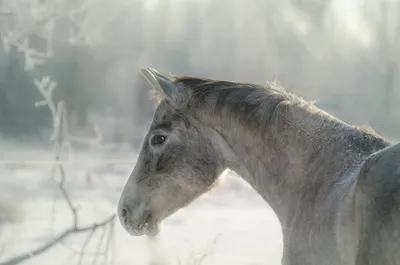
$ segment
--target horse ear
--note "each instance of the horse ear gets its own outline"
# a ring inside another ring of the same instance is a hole
[[[182,107],[182,105],[188,101],[188,94],[186,90],[178,84],[175,83],[173,78],[167,76],[162,74],[153,68],[150,67],[140,70],[143,75],[152,86],[154,98],[159,102],[164,99],[168,102],[172,104],[176,107]]]

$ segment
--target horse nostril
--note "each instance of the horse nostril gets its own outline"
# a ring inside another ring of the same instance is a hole
[[[152,215],[150,211],[146,211],[144,217],[144,223],[147,223],[151,221],[152,217]]]
[[[128,218],[128,211],[126,207],[123,207],[122,211],[121,212],[121,216],[124,223],[126,223]]]

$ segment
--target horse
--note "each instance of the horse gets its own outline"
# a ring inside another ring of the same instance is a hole
[[[218,80],[192,76],[166,75],[151,67],[140,70],[147,81],[158,103],[152,122],[143,142],[137,161],[122,191],[117,209],[120,222],[126,231],[133,236],[155,236],[160,232],[159,224],[178,210],[185,207],[215,186],[221,173],[229,168],[241,176],[271,206],[281,225],[283,242],[282,265],[400,265],[400,144],[392,143],[372,130],[349,124],[300,97],[273,83],[260,84]]]

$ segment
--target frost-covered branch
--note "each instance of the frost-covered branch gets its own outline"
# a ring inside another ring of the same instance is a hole
[[[115,214],[111,214],[106,220],[82,227],[79,221],[79,205],[75,205],[65,186],[68,177],[64,165],[69,162],[63,157],[66,153],[69,159],[73,152],[72,143],[84,143],[91,147],[102,144],[102,135],[99,129],[92,123],[95,133],[95,138],[85,138],[73,136],[69,133],[67,108],[64,101],[54,101],[54,91],[59,84],[50,77],[46,75],[40,78],[34,78],[33,84],[41,95],[42,99],[34,103],[35,108],[46,107],[50,112],[52,120],[52,132],[50,140],[54,151],[50,174],[51,178],[56,184],[56,192],[60,193],[72,216],[71,225],[58,235],[51,234],[53,239],[39,247],[11,258],[0,265],[6,265],[19,264],[43,253],[57,245],[62,245],[72,251],[74,255],[78,255],[78,264],[82,263],[84,257],[88,255],[87,247],[97,230],[103,230],[102,234],[97,244],[96,252],[89,255],[94,255],[93,265],[97,262],[99,256],[103,255],[103,264],[107,263],[112,252],[114,232],[114,224]],[[82,5],[72,10],[65,7],[71,3],[67,1],[47,2],[32,0],[33,1],[5,0],[0,7],[0,16],[9,15],[5,23],[0,24],[0,37],[5,51],[9,52],[13,49],[24,57],[24,71],[32,71],[44,64],[54,54],[53,41],[61,41],[76,45],[80,43],[87,45],[86,33],[87,29],[77,18],[86,19],[86,12],[93,12],[88,8],[93,6],[99,0],[82,0]],[[80,251],[74,250],[65,245],[64,239],[73,234],[84,233],[88,233]],[[61,40],[57,33],[58,20],[66,18],[71,21],[70,25],[75,33],[71,35],[65,40]],[[41,51],[31,47],[30,40],[33,35],[44,39],[47,44]],[[51,227],[53,227],[57,199],[53,198],[53,205],[51,219]]]
[[[91,20],[98,18],[92,14],[96,12],[97,5],[103,1],[99,0],[82,0],[73,4],[69,0],[61,1],[36,1],[6,0],[0,10],[0,15],[10,15],[12,19],[8,28],[1,27],[3,32],[0,33],[4,42],[9,42],[7,34],[16,32],[20,35],[28,39],[30,34],[47,41],[47,50],[42,52],[48,57],[53,56],[53,42],[65,43],[73,45],[90,45],[99,44],[98,40],[95,41],[91,36],[92,25],[99,24]],[[96,31],[99,29],[96,26]]]
[[[53,96],[54,89],[57,87],[57,83],[48,76],[45,76],[40,79],[35,79],[34,84],[44,99],[34,102],[35,107],[47,107],[51,113],[52,121],[52,134],[50,138],[54,151],[54,159],[52,160],[51,175],[52,180],[56,182],[58,189],[71,212],[72,218],[71,226],[63,232],[56,236],[49,242],[33,250],[11,258],[7,261],[0,263],[0,265],[11,265],[18,264],[45,252],[58,244],[64,245],[63,240],[68,236],[85,232],[89,233],[79,253],[78,265],[82,263],[83,257],[87,254],[86,249],[96,230],[100,227],[104,229],[109,226],[109,233],[107,238],[101,237],[98,243],[94,262],[97,261],[97,257],[102,254],[104,255],[104,260],[106,263],[110,251],[112,247],[114,228],[113,222],[115,218],[115,214],[110,215],[107,219],[101,222],[93,224],[89,226],[81,227],[79,223],[78,206],[74,205],[72,200],[66,189],[65,184],[67,178],[67,174],[63,163],[59,163],[62,158],[62,154],[65,149],[69,155],[72,151],[72,141],[80,140],[82,142],[85,140],[70,136],[68,129],[67,109],[63,101],[55,102]],[[94,130],[98,133],[94,139],[88,140],[89,144],[99,143],[102,139],[99,130]],[[23,51],[29,50],[28,43],[24,43],[19,51]],[[104,253],[100,253],[100,249],[103,244],[104,240],[106,240]],[[55,212],[55,201],[54,199],[53,206],[52,223]]]
[[[16,48],[18,52],[22,53],[24,57],[24,71],[31,71],[35,69],[39,65],[43,65],[47,57],[48,51],[44,52],[39,51],[35,49],[29,47],[29,37],[23,34],[19,30],[15,29],[6,33],[0,34],[5,52],[10,52],[13,45]]]
[[[72,222],[71,227],[67,229],[49,242],[31,251],[12,258],[7,261],[0,263],[0,265],[13,265],[18,264],[43,253],[58,244],[63,244],[63,240],[68,236],[85,232],[89,232],[80,252],[79,257],[78,264],[81,264],[83,258],[86,253],[86,248],[93,235],[98,228],[103,227],[110,226],[110,231],[105,246],[106,250],[104,254],[106,261],[111,246],[114,230],[113,222],[115,218],[115,213],[103,221],[89,226],[81,227],[79,223],[78,207],[75,206],[64,185],[67,178],[67,175],[63,164],[58,162],[61,158],[63,149],[67,147],[70,152],[71,146],[67,123],[67,111],[63,101],[55,103],[52,96],[57,83],[52,81],[50,77],[46,76],[39,80],[35,79],[34,83],[36,87],[43,96],[43,100],[34,103],[36,107],[42,107],[47,106],[51,113],[53,120],[53,133],[51,137],[51,141],[54,147],[54,162],[52,166],[51,175],[52,179],[57,182],[59,190],[72,214]],[[104,236],[102,236],[98,243],[98,247],[95,254],[95,261],[97,261],[97,256],[101,254],[99,250],[104,240]],[[57,174],[59,176],[58,181],[56,179]]]
[[[35,107],[42,107],[46,106],[49,108],[53,121],[53,133],[50,139],[53,144],[54,150],[54,161],[51,173],[52,180],[56,180],[57,171],[59,176],[58,187],[63,197],[71,212],[73,219],[72,227],[75,230],[79,229],[79,222],[78,207],[74,205],[64,185],[67,178],[63,163],[57,163],[61,158],[63,149],[67,149],[67,153],[72,151],[72,146],[71,142],[76,139],[70,135],[68,131],[67,114],[67,110],[64,102],[60,101],[55,104],[53,97],[53,92],[57,85],[57,82],[52,81],[50,77],[46,76],[40,81],[35,79],[35,85],[42,95],[44,99],[35,103]],[[93,229],[89,234],[80,252],[78,264],[80,263],[85,253],[86,246],[92,237],[95,229]],[[98,142],[101,137],[97,136],[95,138],[95,142]],[[112,214],[110,221],[114,219],[116,215]],[[53,206],[53,218],[55,210]]]
[[[73,234],[77,234],[90,231],[93,233],[97,229],[104,226],[108,225],[114,221],[116,215],[112,215],[103,221],[89,226],[73,228],[69,228],[56,237],[51,241],[45,244],[44,245],[33,250],[12,258],[7,261],[0,263],[0,265],[14,265],[19,264],[29,259],[39,255],[43,253],[53,247],[59,243],[67,237]]]

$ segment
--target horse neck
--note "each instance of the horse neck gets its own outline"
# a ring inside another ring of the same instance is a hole
[[[311,172],[318,172],[323,176],[323,167],[328,165],[315,165],[320,153],[328,151],[325,147],[329,145],[333,135],[346,128],[346,125],[333,117],[318,111],[313,106],[306,106],[288,105],[278,111],[265,130],[255,131],[243,124],[233,117],[224,117],[220,115],[218,119],[208,119],[213,121],[211,126],[220,134],[234,155],[226,158],[228,167],[237,173],[257,191],[274,210],[280,220],[284,222],[294,204],[298,203],[303,192],[310,189],[313,183],[320,183]],[[330,154],[324,153],[328,158]]]

